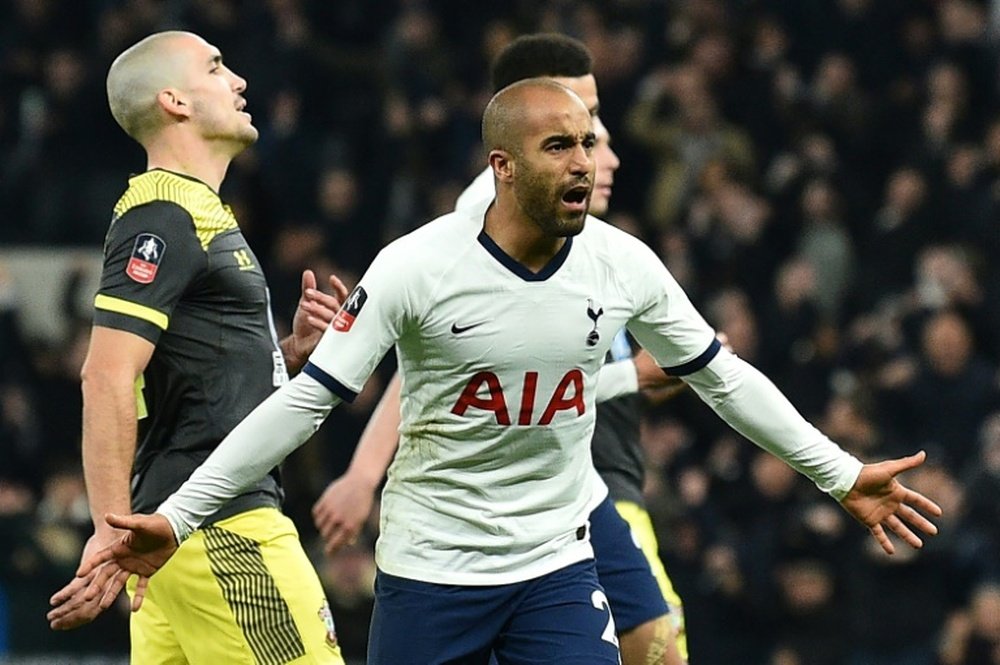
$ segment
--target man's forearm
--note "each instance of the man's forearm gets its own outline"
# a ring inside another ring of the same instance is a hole
[[[722,351],[704,368],[684,378],[700,397],[714,409],[727,423],[744,436],[781,459],[798,471],[811,479],[822,490],[841,500],[853,486],[861,470],[862,463],[830,440],[804,419],[781,392],[762,374],[752,366],[728,352]]]
[[[85,373],[82,384],[83,408],[82,460],[90,510],[96,533],[111,531],[103,519],[107,512],[126,514],[131,512],[130,483],[136,443],[136,395],[134,382],[126,376],[110,376],[98,371],[94,373]]]
[[[227,501],[238,495],[260,479],[311,436],[341,399],[303,372],[270,395],[234,428],[180,488],[164,501],[156,510],[169,520],[177,538],[180,543],[209,516],[215,512]]]

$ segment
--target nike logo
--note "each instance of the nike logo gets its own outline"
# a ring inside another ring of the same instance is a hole
[[[482,321],[465,326],[460,326],[456,323],[453,324],[450,331],[454,334],[460,334],[477,327],[486,322]]]

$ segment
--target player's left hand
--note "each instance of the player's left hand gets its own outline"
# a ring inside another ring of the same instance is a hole
[[[921,549],[923,542],[910,527],[914,527],[929,535],[937,534],[938,528],[918,511],[937,517],[942,514],[942,509],[933,501],[921,493],[908,489],[897,480],[896,476],[921,465],[926,460],[926,453],[920,450],[917,454],[902,458],[864,465],[856,483],[840,504],[852,515],[866,526],[887,554],[894,554],[895,548],[887,533],[886,528],[912,547]]]
[[[131,574],[112,563],[107,563],[93,570],[87,575],[74,577],[72,581],[50,597],[50,604],[54,607],[46,615],[52,630],[70,630],[88,624],[114,603]],[[149,578],[140,575],[131,602],[131,609],[134,613],[141,608]],[[81,558],[81,563],[89,559],[105,545],[95,535],[88,539]]]
[[[286,355],[290,355],[297,362],[289,364],[301,366],[312,352],[343,302],[348,297],[348,290],[342,281],[335,275],[331,274],[328,279],[332,295],[318,289],[316,277],[313,270],[303,270],[301,285],[301,295],[292,322],[292,333],[289,339],[290,347],[286,349]]]

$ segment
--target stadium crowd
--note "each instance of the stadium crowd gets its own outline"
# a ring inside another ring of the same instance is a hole
[[[744,443],[691,394],[648,404],[642,436],[650,470],[646,492],[668,571],[684,600],[692,663],[770,665],[1000,665],[1000,261],[1000,3],[971,0],[661,0],[463,2],[459,0],[214,0],[211,4],[181,0],[14,0],[0,6],[0,246],[99,247],[128,173],[144,169],[141,152],[119,131],[105,106],[104,77],[113,55],[152,31],[180,27],[205,35],[250,83],[246,94],[261,140],[233,163],[223,191],[269,276],[277,320],[290,320],[305,266],[354,282],[383,244],[451,208],[458,193],[483,167],[478,121],[491,87],[485,77],[494,54],[518,34],[543,30],[573,34],[590,47],[602,93],[601,114],[621,158],[609,220],[646,240],[738,354],[763,369],[823,431],[864,460],[928,450],[930,461],[907,480],[945,508],[941,532],[920,551],[885,555],[849,516],[778,460]],[[16,290],[0,260],[0,655],[124,653],[128,633],[124,608],[77,632],[52,633],[44,620],[48,597],[71,575],[90,527],[79,460],[80,414],[79,368],[88,342],[89,312],[74,305],[82,282],[71,276],[52,314],[73,321],[57,345],[26,337],[18,321],[31,290]],[[321,551],[308,509],[328,480],[343,471],[391,368],[392,358],[354,404],[338,411],[284,469],[287,511],[313,549],[348,662],[363,662],[374,571],[372,552],[377,520],[360,540],[329,559]]]

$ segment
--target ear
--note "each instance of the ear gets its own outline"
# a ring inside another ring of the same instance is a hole
[[[508,152],[504,150],[492,150],[488,156],[488,162],[491,169],[493,170],[495,178],[499,181],[508,183],[512,181],[515,167],[515,163],[512,155]]]
[[[157,96],[156,100],[161,109],[169,115],[176,118],[186,118],[190,117],[191,111],[191,107],[185,97],[183,97],[179,91],[173,88],[168,88],[161,91]]]

